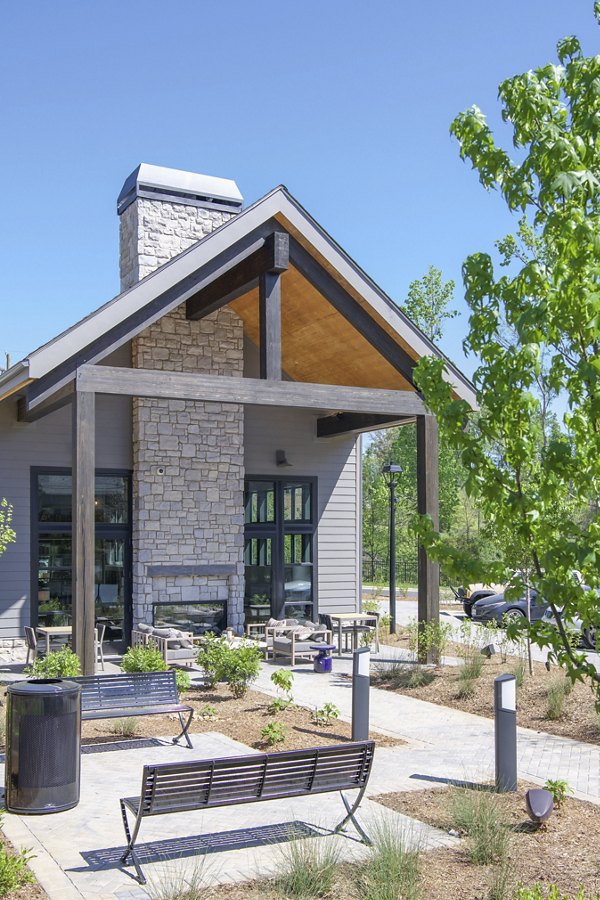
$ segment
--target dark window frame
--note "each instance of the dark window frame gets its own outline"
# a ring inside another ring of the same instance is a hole
[[[38,576],[39,572],[39,541],[41,533],[54,534],[69,534],[72,538],[72,522],[39,522],[38,479],[40,475],[72,475],[72,467],[32,466],[30,472],[30,619],[31,624],[35,629],[39,622]],[[127,514],[128,522],[119,524],[109,523],[95,523],[95,540],[101,538],[113,539],[124,538],[125,542],[124,603],[124,639],[128,641],[133,627],[132,576],[132,551],[133,473],[131,469],[113,468],[96,468],[95,477],[104,475],[125,477],[128,482]]]
[[[275,522],[244,523],[244,541],[254,537],[270,537],[272,541],[272,561],[273,583],[283,589],[284,579],[284,534],[306,534],[311,536],[312,570],[312,602],[313,618],[317,619],[319,607],[318,582],[318,477],[287,473],[286,475],[246,474],[244,481],[244,499],[247,483],[253,481],[273,482],[275,486]],[[284,492],[281,485],[295,481],[309,483],[311,487],[311,522],[302,522],[284,521]]]

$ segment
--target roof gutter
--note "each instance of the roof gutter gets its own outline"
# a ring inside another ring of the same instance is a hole
[[[18,362],[5,371],[0,374],[0,402],[23,388],[30,383],[33,379],[29,377],[29,360],[25,359]]]

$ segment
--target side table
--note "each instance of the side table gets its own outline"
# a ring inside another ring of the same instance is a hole
[[[318,643],[310,646],[311,650],[317,651],[313,664],[315,673],[331,673],[332,669],[332,658],[331,653],[336,650],[336,646],[331,644]]]

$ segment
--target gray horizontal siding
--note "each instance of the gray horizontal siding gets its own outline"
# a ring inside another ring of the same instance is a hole
[[[316,439],[316,412],[247,406],[245,410],[245,465],[247,474],[262,475],[316,476],[318,480],[317,577],[319,611],[353,612],[358,608],[359,556],[357,477],[357,440],[353,435],[324,440]],[[291,467],[287,469],[278,468],[275,463],[276,449],[284,449]]]
[[[12,503],[14,510],[13,526],[17,535],[16,543],[10,545],[0,559],[0,639],[22,636],[24,625],[30,622],[30,479],[31,467],[70,467],[72,458],[71,439],[71,406],[67,406],[33,423],[19,423],[16,417],[16,401],[6,400],[0,407],[0,498],[5,497]],[[98,396],[97,401],[96,442],[96,464],[98,468],[131,469],[131,401],[127,398]]]

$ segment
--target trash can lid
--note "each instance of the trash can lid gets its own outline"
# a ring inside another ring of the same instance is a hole
[[[7,688],[7,693],[16,694],[21,694],[54,695],[74,692],[78,692],[82,689],[79,684],[67,679],[54,679],[49,678],[11,683]]]

